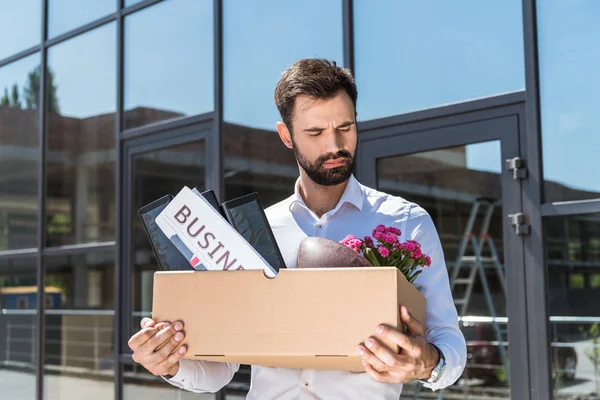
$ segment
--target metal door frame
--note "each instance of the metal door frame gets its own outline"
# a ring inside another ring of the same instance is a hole
[[[206,155],[205,178],[206,186],[211,187],[216,183],[215,168],[212,167],[217,163],[217,155],[212,150],[215,139],[213,132],[215,124],[211,117],[204,120],[190,125],[161,131],[144,136],[128,139],[123,142],[121,148],[122,172],[121,179],[122,185],[120,207],[121,205],[120,223],[121,241],[119,245],[119,259],[120,263],[117,274],[119,281],[117,287],[119,295],[116,304],[116,344],[118,356],[118,372],[116,379],[118,387],[117,391],[122,395],[123,383],[123,364],[129,364],[133,363],[130,350],[127,344],[131,330],[131,302],[130,295],[132,264],[131,246],[132,242],[131,220],[132,216],[133,188],[133,157],[139,154],[162,149],[191,142],[204,141]]]
[[[470,102],[359,124],[359,142],[356,173],[358,180],[370,187],[377,188],[377,160],[386,157],[411,154],[452,147],[496,140],[500,140],[503,164],[501,176],[503,215],[504,263],[513,267],[506,269],[508,332],[510,347],[510,398],[521,399],[530,399],[530,365],[535,365],[529,354],[529,330],[527,314],[527,300],[524,238],[516,233],[507,215],[523,212],[523,184],[521,180],[515,179],[505,160],[526,155],[524,93],[521,92],[492,98]]]

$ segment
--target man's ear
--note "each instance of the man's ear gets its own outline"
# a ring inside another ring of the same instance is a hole
[[[285,124],[281,122],[279,122],[275,125],[277,126],[277,130],[282,141],[289,149],[293,148],[291,137],[291,133]]]

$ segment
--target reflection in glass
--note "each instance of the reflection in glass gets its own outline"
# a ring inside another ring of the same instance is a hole
[[[40,92],[40,54],[35,54],[0,68],[0,251],[37,247],[38,223],[37,219],[38,199],[38,170],[39,162],[38,115]]]
[[[600,301],[600,214],[587,215],[548,217],[544,219],[545,246],[548,275],[548,295],[550,319],[551,354],[553,376],[554,398],[571,398],[586,395],[582,399],[595,398],[592,394],[600,395],[600,309],[598,305]]]
[[[125,101],[124,128],[131,128],[159,121],[209,112],[214,109],[213,36],[213,6],[211,0],[172,0],[163,2],[140,11],[126,18],[125,23]]]
[[[142,318],[150,315],[152,308],[152,297],[153,275],[158,268],[150,243],[137,211],[145,205],[167,194],[176,195],[183,186],[196,187],[201,193],[205,188],[205,144],[202,140],[134,155],[132,162],[133,169],[132,173],[133,205],[131,210],[132,244],[132,258],[133,266],[131,294],[133,308],[132,333],[137,332]]]
[[[505,398],[509,397],[508,369],[502,357],[503,352],[508,356],[508,348],[497,343],[507,344],[506,295],[504,277],[502,192],[500,174],[502,169],[500,142],[496,141],[379,159],[377,163],[378,179],[378,189],[390,194],[402,197],[421,206],[431,215],[441,239],[450,276],[460,261],[457,279],[468,278],[471,271],[477,266],[472,257],[475,253],[472,243],[468,242],[464,252],[460,251],[462,242],[471,231],[482,249],[478,253],[484,260],[485,277],[490,289],[491,308],[479,272],[474,275],[470,297],[468,293],[468,285],[455,282],[452,286],[454,300],[467,299],[464,313],[461,304],[457,304],[457,309],[462,319],[461,328],[467,340],[469,358],[464,374],[458,384],[446,391],[448,397],[455,392],[463,395],[471,390],[479,395],[492,394]],[[477,203],[476,218],[472,226],[468,227],[469,216]],[[483,228],[486,210],[491,214],[488,229]],[[418,390],[419,385],[409,384],[403,393]],[[500,318],[495,326],[491,317],[494,313]],[[499,257],[493,259],[494,248]],[[488,199],[478,204],[480,198]]]
[[[143,0],[125,0],[124,3],[124,7],[128,7],[134,5],[138,3]]]
[[[207,393],[201,394],[179,389],[166,383],[161,377],[157,377],[152,375],[144,368],[138,364],[127,364],[123,366],[124,372],[123,399],[126,400],[152,399],[169,400],[214,400],[219,397],[211,393]],[[225,399],[232,400],[242,400],[244,397],[233,396],[228,393]]]
[[[72,30],[117,11],[115,10],[115,0],[96,0],[92,1],[70,0],[49,0],[48,5],[48,33],[49,39]]]
[[[226,200],[257,191],[265,208],[291,195],[299,171],[292,151],[282,144],[274,126],[281,118],[274,103],[273,94],[279,76],[292,62],[305,57],[321,57],[336,61],[339,65],[343,65],[342,14],[342,2],[338,0],[313,0],[298,2],[274,2],[266,0],[247,2],[227,0],[223,3],[224,35],[224,127],[224,163]]]
[[[37,265],[36,258],[24,258],[13,260],[0,259],[0,382],[2,382],[2,397],[9,399],[35,399],[37,354],[37,331],[36,327],[37,315],[37,279],[36,275]],[[46,295],[51,296],[51,292]]]
[[[370,0],[357,0],[353,2],[354,12],[355,65],[357,83],[359,87],[358,114],[359,120],[373,119],[516,90],[524,90],[525,84],[523,38],[521,0],[438,2],[382,0],[376,2],[377,6]]]
[[[597,133],[600,123],[600,115],[597,110],[597,105],[600,101],[600,54],[597,50],[600,45],[600,26],[597,21],[600,14],[600,2],[592,0],[573,2],[549,1],[537,1],[537,17],[539,56],[539,65],[543,167],[545,182],[545,202],[567,201],[600,198],[600,180],[592,177],[590,173],[598,170],[600,157],[600,139]]]
[[[114,275],[115,271],[114,251],[100,253],[93,253],[47,257],[44,264],[45,270],[45,289],[51,295],[46,298],[45,319],[45,384],[45,399],[80,399],[90,395],[104,399],[110,399],[114,397],[113,373],[114,351]]]
[[[115,156],[114,143],[116,87],[116,47],[115,24],[111,23],[50,48],[48,55],[49,74],[48,79],[48,120],[46,174],[47,183],[46,216],[47,247],[82,243],[110,241],[114,239],[114,168]]]
[[[39,1],[22,1],[0,0],[0,39],[0,60],[31,47],[40,43],[41,39],[41,7],[43,2]]]

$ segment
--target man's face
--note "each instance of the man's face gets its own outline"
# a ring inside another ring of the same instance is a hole
[[[312,181],[323,186],[331,186],[345,182],[353,172],[357,142],[356,117],[352,100],[345,91],[340,91],[337,96],[329,100],[316,100],[304,96],[296,98],[292,126],[293,133],[291,137],[292,147],[298,163]]]

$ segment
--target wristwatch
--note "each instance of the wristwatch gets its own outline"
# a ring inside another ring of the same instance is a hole
[[[439,361],[435,368],[433,370],[429,379],[425,380],[426,381],[420,380],[421,383],[425,383],[432,384],[437,382],[440,378],[446,366],[446,361],[443,353],[436,345],[432,344],[432,345],[437,351],[439,355]]]

